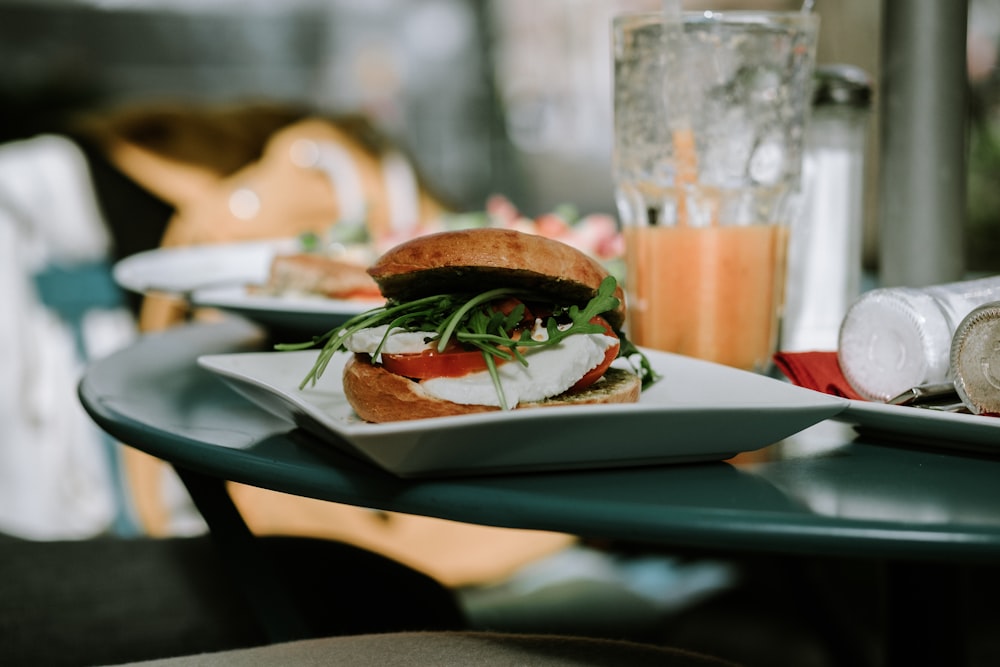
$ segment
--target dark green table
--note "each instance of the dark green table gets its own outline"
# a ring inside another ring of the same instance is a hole
[[[266,580],[266,564],[251,558],[253,539],[226,493],[225,479],[293,494],[354,505],[495,526],[559,531],[590,537],[723,551],[872,558],[890,562],[888,589],[890,610],[888,657],[890,663],[932,664],[935,651],[953,665],[960,628],[950,626],[945,610],[954,592],[950,587],[952,568],[964,563],[1000,561],[1000,461],[863,442],[848,427],[830,422],[731,462],[622,469],[419,480],[403,480],[327,447],[314,437],[254,406],[194,362],[199,355],[258,350],[268,343],[262,330],[235,318],[214,324],[197,324],[142,338],[139,342],[90,366],[79,385],[80,398],[92,418],[116,439],[174,464],[220,543],[234,554],[234,566],[242,567],[252,597],[276,640],[297,636],[295,611],[284,608],[283,593]]]

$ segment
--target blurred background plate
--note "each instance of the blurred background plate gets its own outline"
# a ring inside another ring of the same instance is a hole
[[[866,435],[880,440],[935,449],[966,451],[996,456],[1000,454],[1000,418],[992,416],[958,413],[865,401],[852,400],[845,411],[838,416],[837,420],[851,424]]]
[[[233,286],[198,290],[192,293],[191,302],[194,306],[217,308],[245,317],[269,329],[273,336],[299,336],[307,340],[343,323],[355,315],[381,305],[381,301],[327,299],[321,297],[269,296],[250,293],[244,287]],[[283,342],[297,342],[291,339]]]
[[[280,252],[294,252],[302,248],[297,237],[271,240],[149,250],[128,257],[116,263],[113,270],[114,279],[121,287],[138,293],[159,292],[187,295],[201,289],[258,285],[266,281],[273,257]]]

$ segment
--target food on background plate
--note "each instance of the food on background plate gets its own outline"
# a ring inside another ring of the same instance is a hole
[[[361,418],[375,423],[518,408],[605,403],[637,402],[643,384],[656,378],[647,360],[620,331],[626,314],[621,288],[603,265],[580,250],[543,236],[508,229],[484,228],[442,232],[418,237],[386,251],[368,270],[388,302],[307,343],[277,346],[287,350],[323,345],[315,365],[301,386],[317,383],[332,355],[343,350],[354,354],[344,367],[343,384],[346,397]],[[629,362],[624,365],[613,363],[620,357]]]
[[[297,236],[295,249],[285,249],[271,257],[266,279],[260,284],[247,285],[248,294],[270,297],[319,298],[345,300],[354,299],[381,302],[382,298],[377,285],[365,269],[374,261],[375,256],[367,237],[366,225],[362,223],[339,223],[323,234],[309,233]]]
[[[272,296],[314,296],[335,299],[351,299],[380,300],[381,296],[378,286],[368,273],[364,265],[352,261],[314,252],[303,252],[291,254],[279,254],[272,259],[267,280],[263,285],[251,288],[251,293]]]

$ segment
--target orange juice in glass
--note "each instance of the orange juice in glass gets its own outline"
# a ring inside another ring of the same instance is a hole
[[[628,226],[624,229],[626,245],[626,282],[628,313],[628,334],[635,344],[709,360],[748,370],[765,370],[775,349],[783,288],[788,226],[777,224],[756,224],[699,228],[683,226]]]
[[[800,172],[805,123],[808,112],[818,18],[803,12],[708,12],[682,15],[673,26],[662,13],[623,15],[614,20],[614,160],[616,203],[626,242],[627,333],[636,344],[701,358],[752,371],[766,371],[777,342],[784,287],[789,222]]]

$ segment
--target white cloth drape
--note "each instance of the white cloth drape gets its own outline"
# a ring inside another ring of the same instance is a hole
[[[0,531],[33,539],[85,538],[107,530],[115,514],[114,487],[101,434],[80,405],[76,391],[83,365],[70,327],[40,301],[33,276],[52,264],[68,266],[107,260],[111,242],[95,199],[84,156],[72,141],[58,136],[41,136],[0,146],[0,307],[4,311],[0,321]],[[125,310],[90,311],[83,320],[83,339],[89,356],[105,354],[128,341],[134,334],[133,320]]]

